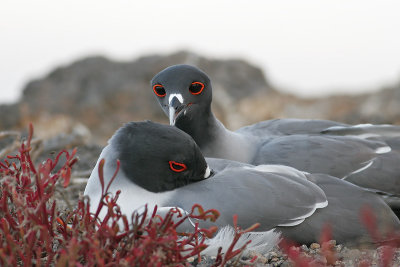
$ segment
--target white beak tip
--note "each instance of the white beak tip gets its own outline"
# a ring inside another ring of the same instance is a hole
[[[205,179],[209,178],[211,174],[211,171],[208,165],[207,166],[204,176]]]

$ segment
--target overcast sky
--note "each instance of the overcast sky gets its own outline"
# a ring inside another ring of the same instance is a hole
[[[130,60],[143,55],[154,53],[168,53],[181,49],[189,49],[207,56],[222,58],[241,57],[261,67],[272,83],[289,91],[308,96],[340,92],[354,92],[377,89],[381,85],[394,83],[400,80],[400,1],[338,0],[285,0],[281,1],[255,0],[209,0],[193,1],[189,0],[147,1],[57,0],[2,0],[0,8],[0,102],[15,101],[24,85],[30,79],[43,76],[58,64],[67,64],[84,56],[102,54],[118,60]]]

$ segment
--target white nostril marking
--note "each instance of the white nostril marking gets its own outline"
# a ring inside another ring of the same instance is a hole
[[[171,104],[171,100],[172,102],[173,97],[177,97],[177,98],[182,105],[184,101],[182,95],[180,94],[171,94],[169,97],[168,102],[170,106]]]

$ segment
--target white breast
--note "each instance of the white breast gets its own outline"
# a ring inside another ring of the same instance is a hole
[[[129,219],[131,214],[136,210],[144,208],[145,205],[148,204],[148,209],[151,213],[155,205],[162,206],[172,193],[171,191],[160,193],[155,193],[145,190],[128,179],[121,169],[120,169],[115,179],[111,185],[109,192],[114,196],[119,189],[121,192],[117,202],[121,209],[122,213],[127,214]],[[95,212],[101,197],[101,186],[98,174],[98,168],[100,160],[104,158],[105,159],[105,163],[103,171],[104,173],[105,187],[106,187],[113,175],[116,168],[116,153],[107,145],[103,150],[95,167],[93,170],[86,186],[84,194],[90,197],[91,203],[91,212]],[[104,216],[106,211],[105,210],[99,216]]]
[[[163,206],[167,199],[169,199],[171,195],[171,191],[156,193],[148,191],[142,188],[126,178],[122,171],[120,171],[115,181],[111,187],[110,192],[116,192],[117,190],[121,190],[120,196],[117,202],[120,207],[122,212],[128,215],[132,214],[136,210],[142,210],[146,204],[149,212],[151,213],[157,204],[159,208]]]

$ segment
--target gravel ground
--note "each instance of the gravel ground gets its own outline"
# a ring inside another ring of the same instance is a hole
[[[276,267],[280,266],[284,267],[293,266],[333,266],[337,267],[346,266],[350,267],[369,266],[374,267],[383,266],[382,261],[382,252],[386,249],[382,246],[375,249],[370,249],[348,248],[332,240],[328,242],[332,245],[332,250],[335,256],[333,257],[322,252],[320,244],[314,243],[309,246],[303,245],[299,247],[293,248],[297,250],[302,258],[309,260],[309,265],[296,265],[294,261],[290,260],[286,254],[276,247],[271,251],[263,255],[252,253],[249,257],[245,258],[235,259],[228,262],[228,266],[261,266]],[[215,257],[203,256],[201,262],[199,263],[193,258],[189,260],[191,266],[203,267],[212,265],[215,261]],[[396,248],[394,252],[393,258],[389,266],[400,266],[400,248]],[[250,262],[251,258],[257,256],[256,261]]]

